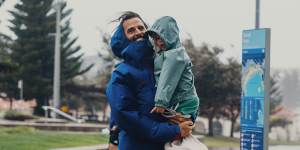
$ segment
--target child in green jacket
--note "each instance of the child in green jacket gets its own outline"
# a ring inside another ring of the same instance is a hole
[[[150,111],[153,112],[160,113],[164,116],[170,118],[174,122],[181,122],[185,120],[191,120],[195,121],[197,114],[199,105],[199,101],[194,84],[194,77],[192,71],[192,64],[190,59],[185,49],[182,45],[179,38],[179,30],[176,22],[174,18],[166,16],[157,20],[153,25],[150,30],[147,31],[147,34],[151,37],[150,40],[156,52],[154,62],[154,72],[156,83],[155,107]]]

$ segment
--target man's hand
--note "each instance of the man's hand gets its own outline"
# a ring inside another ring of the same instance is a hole
[[[195,126],[192,121],[186,121],[179,124],[179,125],[181,133],[181,137],[184,138],[188,136],[192,133],[192,130]]]
[[[165,108],[161,107],[159,107],[155,106],[151,111],[150,113],[161,113],[165,112]]]

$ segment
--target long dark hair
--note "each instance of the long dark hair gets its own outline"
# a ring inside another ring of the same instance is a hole
[[[146,23],[144,21],[140,16],[140,15],[134,12],[130,11],[126,11],[124,12],[123,12],[121,16],[120,16],[116,19],[111,22],[120,22],[120,24],[121,24],[125,23],[123,22],[129,19],[135,18],[139,18],[143,23],[147,30],[148,27]]]

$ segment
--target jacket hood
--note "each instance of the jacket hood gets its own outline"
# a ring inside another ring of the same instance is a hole
[[[149,34],[153,33],[153,32],[159,35],[164,42],[167,50],[174,49],[182,46],[181,45],[181,44],[179,36],[179,29],[177,23],[175,19],[169,16],[164,16],[155,21],[155,22],[152,26],[147,32]]]
[[[129,41],[126,36],[124,32],[123,26],[121,25],[119,25],[113,35],[112,35],[110,44],[112,51],[114,55],[120,58],[122,58],[121,54],[124,49],[129,45]]]
[[[145,39],[142,39],[138,41],[130,42],[129,44],[121,53],[122,58],[127,61],[132,62],[136,64],[138,64],[146,61],[152,58],[154,52],[150,46],[149,41]]]
[[[113,35],[111,39],[111,41],[110,45],[114,55],[127,61],[137,64],[141,63],[143,60],[144,59],[151,57],[153,53],[152,47],[150,45],[148,40],[144,38],[142,38],[137,41],[132,41],[132,42],[128,40],[124,32],[123,26],[121,25],[119,25]]]

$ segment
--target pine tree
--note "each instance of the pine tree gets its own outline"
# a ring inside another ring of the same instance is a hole
[[[43,112],[41,108],[42,105],[48,105],[48,100],[52,97],[52,93],[54,62],[54,37],[52,35],[55,31],[56,15],[52,4],[54,0],[20,0],[20,2],[15,5],[15,10],[11,11],[10,12],[14,18],[10,21],[12,25],[10,28],[17,37],[14,41],[12,48],[12,60],[17,66],[17,71],[15,75],[15,81],[22,79],[24,84],[24,98],[29,99],[36,98],[38,106],[35,110],[35,114],[41,115]],[[64,89],[65,84],[72,81],[73,78],[84,73],[90,69],[92,65],[82,70],[81,69],[83,54],[77,54],[81,50],[80,46],[73,46],[78,38],[71,38],[70,17],[69,17],[72,12],[72,9],[66,9],[66,3],[64,2],[61,8],[62,15],[61,18],[61,30],[62,34],[61,39],[61,89]]]
[[[10,91],[15,91],[10,89],[10,86],[8,86],[8,82],[9,84],[11,80],[11,74],[14,70],[15,68],[11,61],[10,56],[10,51],[9,46],[11,43],[11,38],[4,34],[0,32],[0,93],[4,92],[9,95],[14,95],[9,92]],[[1,7],[5,0],[0,0],[0,7]],[[1,24],[1,19],[0,22]]]
[[[1,33],[0,34],[0,63],[3,64],[1,63],[5,63],[9,62],[9,45],[11,41],[11,39],[7,36]]]
[[[9,56],[8,43],[9,43],[11,39],[7,36],[0,32],[0,73],[7,69],[8,66],[7,65],[9,57],[7,56]],[[1,6],[4,2],[4,0],[0,0],[0,8]],[[1,19],[0,22],[1,24]]]
[[[1,6],[4,2],[6,0],[0,0],[0,8]]]
[[[11,39],[7,36],[3,34],[0,33],[0,93],[4,92],[8,96],[14,95],[14,91],[16,91],[16,86],[11,86],[13,82],[13,78],[12,75],[13,73],[16,69],[15,65],[12,62],[10,56],[11,52],[9,48],[11,44]]]

